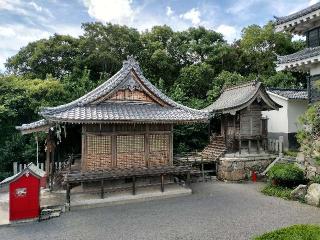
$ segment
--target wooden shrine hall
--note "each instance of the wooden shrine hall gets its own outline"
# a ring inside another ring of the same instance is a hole
[[[137,61],[129,56],[128,60],[124,61],[122,68],[113,76],[95,89],[70,103],[61,106],[44,108],[39,114],[44,118],[39,121],[17,127],[23,134],[41,131],[48,133],[47,144],[46,170],[52,180],[57,173],[54,166],[56,148],[62,146],[67,141],[68,137],[63,136],[63,129],[79,128],[81,133],[75,140],[66,144],[73,145],[78,142],[81,147],[80,158],[66,164],[69,168],[65,172],[63,180],[68,185],[70,181],[81,183],[88,181],[101,181],[113,178],[124,179],[128,177],[134,177],[136,172],[137,176],[145,176],[186,173],[186,168],[173,166],[173,124],[186,124],[204,122],[208,122],[208,114],[202,111],[189,108],[173,101],[161,92],[144,77]]]
[[[257,81],[255,81],[236,86],[227,88],[223,90],[219,98],[213,103],[204,109],[203,110],[208,112],[212,115],[213,113],[215,117],[210,120],[214,122],[211,134],[212,138],[210,144],[202,151],[202,155],[211,155],[216,159],[222,156],[226,153],[249,154],[253,153],[256,154],[266,150],[268,129],[267,128],[267,119],[262,117],[262,111],[277,110],[282,107],[271,99],[262,83]]]

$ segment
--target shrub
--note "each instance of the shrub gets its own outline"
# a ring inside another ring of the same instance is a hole
[[[311,181],[312,183],[316,183],[320,184],[320,175],[316,175],[318,176],[313,176],[311,179]]]
[[[291,157],[292,157],[296,158],[299,152],[300,151],[294,150],[286,150],[288,151],[284,151],[284,155]]]
[[[299,184],[304,182],[304,173],[302,169],[301,169],[297,166],[293,164],[276,164],[269,170],[268,175],[269,180],[270,180],[277,185],[289,187],[293,187]]]
[[[264,187],[261,192],[266,195],[271,196],[279,197],[287,200],[291,199],[290,192],[291,194],[292,189],[285,187],[269,185],[268,185]]]
[[[320,226],[316,225],[294,225],[289,227],[280,229],[267,233],[264,234],[258,237],[254,238],[254,240],[320,240]]]

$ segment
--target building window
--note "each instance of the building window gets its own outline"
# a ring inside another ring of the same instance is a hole
[[[111,146],[111,136],[106,136],[92,135],[88,135],[87,138],[87,150],[88,154],[111,154],[112,149]]]
[[[169,135],[165,134],[151,134],[150,137],[150,152],[168,151],[169,147]]]
[[[315,28],[317,29],[309,30],[311,31],[307,32],[306,37],[307,35],[307,41],[308,47],[316,47],[320,45],[319,38],[319,28]]]
[[[117,136],[117,153],[129,153],[144,152],[144,135],[125,135],[121,136]]]

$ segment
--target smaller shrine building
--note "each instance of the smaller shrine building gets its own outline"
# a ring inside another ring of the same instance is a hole
[[[262,83],[257,81],[246,83],[224,89],[218,99],[213,103],[204,109],[212,115],[211,121],[214,128],[211,129],[211,143],[203,150],[203,154],[215,156],[218,163],[218,178],[226,180],[241,180],[246,179],[246,176],[250,176],[251,171],[260,171],[266,167],[275,158],[268,153],[268,135],[267,118],[263,118],[262,111],[278,110],[281,106],[271,99]]]

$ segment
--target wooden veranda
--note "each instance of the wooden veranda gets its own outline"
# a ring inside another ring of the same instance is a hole
[[[135,195],[137,187],[146,187],[155,185],[159,185],[159,184],[151,184],[137,185],[136,182],[138,178],[153,177],[160,177],[160,189],[164,193],[164,176],[171,176],[184,175],[186,179],[187,186],[190,186],[190,175],[192,171],[191,167],[187,166],[158,166],[154,167],[133,168],[127,169],[118,169],[94,171],[80,172],[70,172],[65,174],[63,184],[66,185],[66,200],[69,211],[71,207],[71,190],[74,186],[85,183],[95,183],[100,184],[100,195],[102,199],[105,197],[105,193],[113,191],[126,189],[129,187],[114,187],[106,189],[105,184],[106,181],[132,179],[132,186],[130,187],[132,190],[132,194]]]

